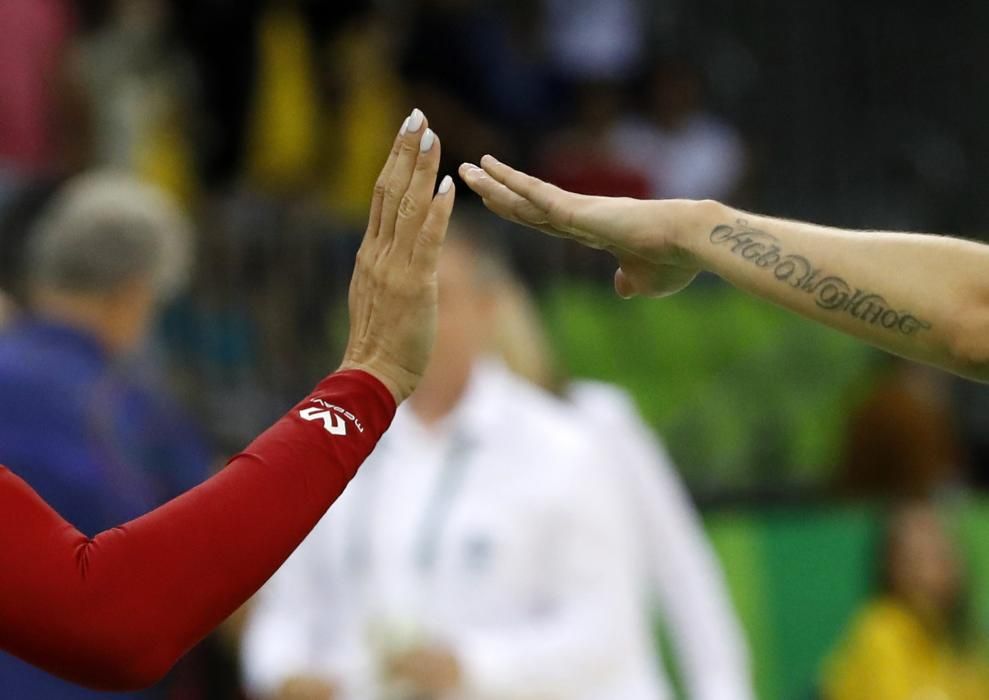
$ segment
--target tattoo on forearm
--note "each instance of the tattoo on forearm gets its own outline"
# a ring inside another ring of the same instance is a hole
[[[718,225],[710,232],[710,241],[714,245],[731,247],[731,252],[761,269],[769,271],[778,281],[802,292],[813,295],[817,306],[824,310],[847,314],[860,321],[908,336],[931,328],[931,324],[919,319],[908,311],[894,309],[884,297],[878,294],[854,287],[841,277],[823,272],[803,256],[786,253],[776,236],[750,227],[745,220],[740,219],[733,225]]]

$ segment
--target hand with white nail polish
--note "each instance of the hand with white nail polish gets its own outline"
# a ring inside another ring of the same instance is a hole
[[[700,203],[683,200],[650,201],[627,198],[597,197],[572,193],[513,169],[487,154],[481,161],[481,167],[466,163],[460,167],[460,176],[482,199],[487,207],[504,218],[559,237],[569,238],[590,247],[609,251],[618,258],[619,266],[615,281],[616,291],[625,297],[641,294],[652,296],[666,296],[687,287],[701,268],[680,244],[682,232],[695,218],[693,212]]]
[[[362,369],[380,379],[400,403],[412,393],[426,368],[435,335],[437,308],[436,266],[455,199],[452,178],[446,176],[433,196],[440,160],[440,144],[422,112],[416,108],[404,122],[387,161],[375,185],[368,227],[358,254],[349,294],[350,334],[341,369]]]

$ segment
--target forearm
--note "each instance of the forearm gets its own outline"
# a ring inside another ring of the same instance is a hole
[[[65,678],[96,687],[120,689],[148,685],[162,675],[180,656],[248,598],[274,572],[337,498],[390,422],[395,406],[386,389],[367,375],[331,376],[309,397],[253,443],[222,472],[195,489],[132,522],[88,540],[51,510],[22,481],[0,471],[0,647]],[[324,424],[320,412],[332,404],[352,413],[340,415]]]
[[[680,238],[681,248],[703,268],[715,273],[740,288],[902,356],[940,366],[971,378],[989,380],[989,246],[952,238],[933,235],[844,230],[754,215],[711,202],[690,203]]]

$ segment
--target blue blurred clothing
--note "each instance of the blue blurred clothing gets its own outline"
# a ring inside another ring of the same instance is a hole
[[[30,318],[0,332],[0,462],[27,481],[60,514],[90,536],[138,516],[205,479],[211,455],[201,434],[177,407],[141,377],[115,361],[94,338],[74,328]],[[93,693],[58,680],[0,653],[0,684],[4,697],[69,699],[157,697],[154,693],[124,695]]]

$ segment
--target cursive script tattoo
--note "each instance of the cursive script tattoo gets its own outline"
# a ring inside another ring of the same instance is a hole
[[[826,273],[812,264],[806,257],[785,252],[777,237],[764,231],[751,228],[745,220],[739,219],[734,226],[725,224],[717,226],[710,232],[710,240],[713,245],[730,247],[732,253],[773,275],[778,281],[802,292],[813,295],[817,306],[824,310],[847,314],[860,321],[908,336],[931,328],[931,324],[919,319],[908,311],[894,309],[884,297],[878,294],[854,287],[841,277]]]

